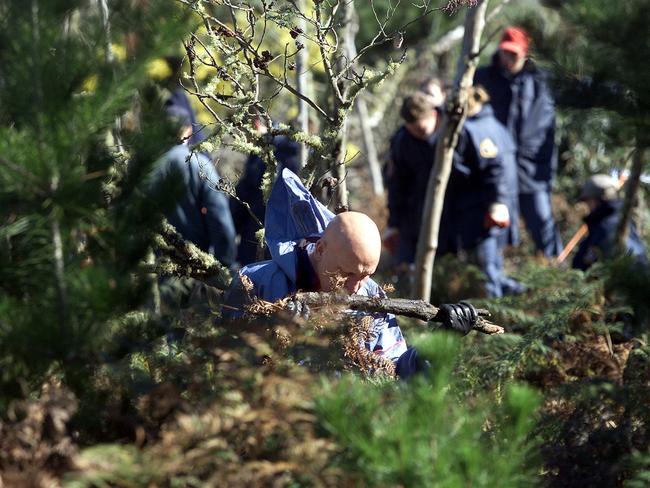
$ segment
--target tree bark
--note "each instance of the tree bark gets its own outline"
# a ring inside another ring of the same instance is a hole
[[[383,195],[384,189],[379,160],[371,126],[368,117],[368,111],[365,98],[362,93],[356,100],[356,108],[359,119],[362,137],[366,153],[372,184],[374,195]],[[350,4],[348,13],[350,23],[347,27],[348,37],[346,44],[347,56],[351,59],[355,59],[358,53],[356,46],[356,35],[359,28],[358,21],[358,16],[352,5]]]
[[[384,187],[381,172],[381,167],[379,160],[372,130],[368,118],[368,112],[366,102],[364,97],[360,96],[357,100],[356,106],[363,140],[370,173],[372,182],[373,191],[375,195],[380,196],[384,194]]]
[[[627,182],[627,188],[619,222],[616,231],[616,242],[619,249],[625,249],[625,243],[628,236],[629,224],[631,220],[632,213],[636,200],[640,183],[641,174],[642,174],[646,149],[646,145],[637,139],[637,144],[632,164],[630,176]]]
[[[416,273],[413,296],[429,302],[431,294],[431,283],[436,252],[438,247],[439,224],[443,208],[445,193],[451,169],[453,157],[459,134],[466,118],[467,106],[467,91],[472,85],[479,52],[481,35],[485,25],[485,16],[488,0],[480,0],[474,8],[468,10],[466,17],[462,52],[451,98],[447,105],[447,109],[442,125],[436,149],[436,158],[430,176],[427,188],[427,194],[416,256]]]
[[[162,276],[190,277],[202,281],[211,286],[224,290],[230,285],[231,277],[229,270],[211,255],[203,251],[192,243],[185,240],[171,224],[164,222],[157,237],[157,246],[160,256],[155,265],[141,265],[141,271],[148,273],[156,273]]]
[[[347,178],[345,164],[348,126],[347,117],[343,121],[337,147],[337,154],[333,161],[335,165],[332,172],[337,180],[336,193],[336,208],[348,209],[348,205]],[[352,0],[343,3],[342,20],[342,31],[340,37],[342,41],[342,55],[338,60],[340,72],[346,69],[353,69],[349,64],[353,57],[355,37],[357,28],[355,21],[355,8]],[[342,101],[347,103],[348,97],[350,81],[344,76],[338,80],[339,91],[342,96]],[[335,113],[341,111],[343,103],[336,103]]]
[[[338,210],[346,210],[349,206],[347,186],[347,177],[345,165],[347,138],[347,120],[343,122],[343,123],[340,135],[339,143],[335,160],[335,167],[333,172],[337,181],[336,188],[335,186],[336,201],[335,208]]]
[[[296,85],[296,89],[300,92],[310,96],[310,85],[308,61],[308,49],[302,49],[297,53],[296,64],[296,70],[297,74]],[[299,113],[298,118],[300,130],[306,134],[309,133],[309,106],[304,99],[298,98]],[[301,169],[306,166],[308,157],[308,146],[304,143],[300,143],[300,165]],[[298,25],[303,34],[307,28],[307,23],[303,17],[299,16]]]

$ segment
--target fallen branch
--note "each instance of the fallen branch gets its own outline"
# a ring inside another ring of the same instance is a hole
[[[315,292],[304,292],[295,295],[295,299],[312,307],[341,306],[349,309],[373,313],[380,312],[420,319],[429,322],[440,322],[438,316],[439,308],[425,301],[394,298],[364,297],[366,296]],[[486,320],[490,315],[486,309],[478,309],[479,318],[473,330],[489,335],[505,333],[503,328]],[[276,308],[283,309],[289,301],[285,299],[273,304],[263,303],[268,307],[262,307],[269,310],[268,305],[272,306],[271,310]],[[260,300],[255,300],[250,310],[254,313],[259,312]]]

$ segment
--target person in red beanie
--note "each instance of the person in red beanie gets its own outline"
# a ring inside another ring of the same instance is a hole
[[[530,40],[525,30],[512,26],[505,29],[491,64],[477,69],[474,80],[474,85],[481,85],[488,91],[495,117],[508,128],[517,146],[516,154],[518,175],[520,212],[538,250],[548,258],[557,256],[562,251],[562,243],[553,218],[550,194],[557,163],[557,155],[554,141],[555,127],[555,110],[554,101],[547,84],[545,74],[528,57]]]

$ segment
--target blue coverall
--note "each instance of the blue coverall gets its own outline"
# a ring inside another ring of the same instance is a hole
[[[222,315],[227,318],[235,318],[242,315],[244,306],[249,300],[250,295],[269,301],[275,301],[298,291],[317,291],[309,288],[309,280],[301,280],[301,276],[313,274],[309,260],[299,259],[303,251],[309,252],[309,246],[304,247],[305,242],[317,240],[322,234],[334,215],[311,195],[295,174],[285,168],[275,183],[266,208],[265,225],[265,237],[271,256],[270,260],[253,263],[242,268],[239,273],[249,279],[253,285],[253,290],[246,292],[243,288],[241,279],[236,277],[226,295]],[[416,350],[407,346],[395,316],[391,314],[373,313],[373,337],[360,346],[392,360],[396,363],[396,371],[400,377],[408,377],[419,369]],[[358,295],[384,297],[385,293],[377,283],[370,278],[357,293]],[[300,281],[308,283],[299,287]]]
[[[507,129],[494,118],[491,106],[486,104],[478,114],[467,119],[461,131],[455,152],[452,169],[446,192],[440,227],[438,252],[442,255],[447,252],[475,251],[479,266],[487,278],[485,286],[487,296],[500,297],[506,294],[519,292],[522,288],[518,282],[507,277],[503,271],[503,248],[505,244],[518,242],[518,215],[516,201],[517,187],[514,175],[514,145]],[[511,222],[508,228],[488,227],[485,219],[492,203],[501,203],[508,207]]]

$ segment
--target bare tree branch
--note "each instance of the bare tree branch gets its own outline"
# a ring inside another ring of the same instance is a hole
[[[370,297],[340,293],[310,292],[303,292],[295,294],[294,298],[314,308],[323,307],[335,307],[372,313],[387,313],[419,319],[428,322],[439,322],[443,319],[439,317],[439,308],[425,301],[394,298],[388,298]],[[505,333],[503,328],[485,319],[491,315],[487,310],[478,309],[479,319],[473,330],[490,335]],[[276,302],[279,307],[283,309],[288,300]]]

